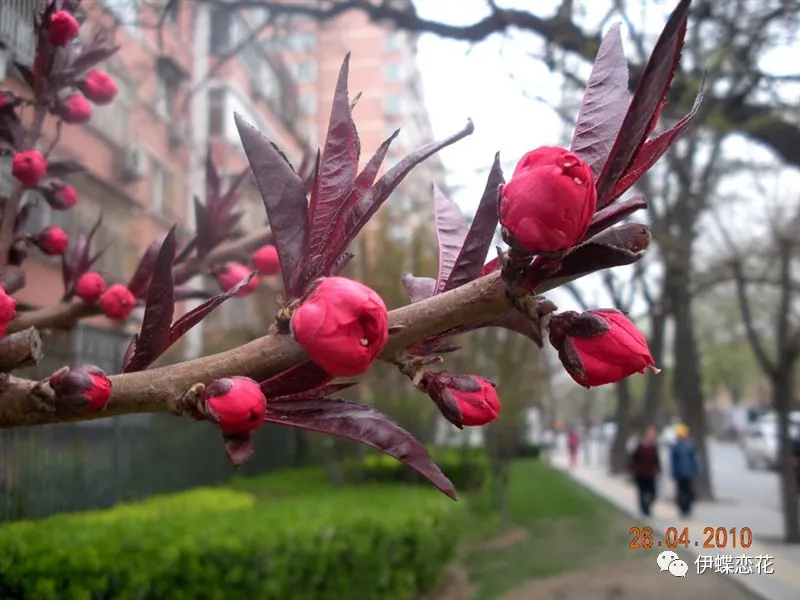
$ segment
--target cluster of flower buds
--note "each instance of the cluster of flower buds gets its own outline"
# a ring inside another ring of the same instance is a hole
[[[342,277],[327,277],[318,282],[292,315],[290,325],[293,336],[307,352],[313,361],[333,377],[351,377],[365,373],[388,341],[388,310],[382,299],[376,292],[359,282]]]

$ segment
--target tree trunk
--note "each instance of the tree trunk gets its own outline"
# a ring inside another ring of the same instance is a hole
[[[773,390],[773,401],[778,417],[779,451],[779,461],[781,480],[781,494],[784,523],[784,535],[786,543],[793,544],[800,544],[800,515],[798,511],[798,489],[797,474],[793,452],[789,418],[794,390],[794,364],[782,361],[772,380]]]
[[[641,430],[650,425],[655,425],[656,415],[663,401],[664,377],[651,375],[647,376],[644,405],[637,426]],[[648,344],[656,366],[663,365],[665,345],[666,313],[662,310],[654,310],[651,314],[651,331]],[[667,292],[665,290],[662,294],[666,296]]]
[[[609,466],[611,474],[619,474],[627,471],[628,463],[628,458],[627,443],[632,431],[631,412],[631,397],[630,384],[628,379],[623,379],[616,384],[617,404],[615,418],[617,425],[617,429],[609,451]]]
[[[688,268],[679,272],[685,276],[679,277],[677,272],[671,276],[670,303],[675,324],[674,354],[675,360],[675,371],[673,382],[675,394],[680,410],[681,418],[689,428],[695,445],[700,470],[696,482],[696,491],[698,499],[713,500],[713,491],[707,445],[707,421],[702,386],[700,364],[692,314],[692,299],[689,290],[689,272]]]

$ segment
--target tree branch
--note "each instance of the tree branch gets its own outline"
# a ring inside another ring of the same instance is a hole
[[[234,376],[248,376],[260,382],[306,360],[306,352],[288,335],[267,335],[243,346],[221,353],[177,364],[135,373],[111,376],[112,394],[105,411],[77,417],[56,406],[51,388],[36,382],[0,374],[0,428],[41,425],[71,421],[87,420],[134,413],[165,412],[171,401],[182,396],[195,383],[208,383],[218,378]],[[390,337],[381,357],[389,360],[410,345],[427,337],[467,324],[504,314],[510,306],[498,271],[456,289],[390,312],[390,327],[402,326],[401,330]]]
[[[33,365],[39,362],[43,356],[42,351],[42,342],[39,333],[33,328],[29,328],[25,330],[5,337],[0,340],[0,372],[7,372]]]
[[[14,333],[33,326],[39,329],[52,329],[69,328],[81,319],[102,314],[97,304],[78,301],[62,303],[49,307],[19,313],[9,326],[8,333]],[[264,228],[255,232],[215,249],[202,259],[188,261],[175,266],[173,270],[173,275],[176,286],[184,283],[197,274],[202,272],[213,264],[239,258],[248,251],[265,243],[271,236],[269,228]]]

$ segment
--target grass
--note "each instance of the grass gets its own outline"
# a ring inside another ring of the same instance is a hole
[[[487,499],[480,495],[470,499],[475,521],[467,527],[471,530],[462,558],[475,591],[471,600],[487,600],[498,597],[534,578],[555,575],[569,571],[632,558],[627,547],[629,537],[628,530],[632,522],[609,504],[573,482],[563,473],[534,460],[521,460],[512,466],[509,495],[509,523],[499,529],[497,521],[485,520]],[[514,543],[502,544],[503,536]]]

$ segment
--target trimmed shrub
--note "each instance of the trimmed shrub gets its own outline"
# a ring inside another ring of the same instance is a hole
[[[489,471],[487,458],[483,448],[434,448],[430,451],[436,463],[448,477],[459,491],[467,491],[481,488],[487,480]],[[348,482],[415,483],[429,485],[427,481],[401,462],[387,455],[375,453],[368,455],[359,461],[351,461],[346,464],[345,475]]]
[[[228,505],[209,508],[206,490],[194,496],[202,509],[193,506],[186,493],[182,502],[165,498],[95,513],[56,517],[36,522],[14,523],[0,528],[0,597],[38,600],[332,600],[355,598],[362,600],[413,600],[434,586],[447,564],[454,558],[458,539],[460,506],[429,489],[366,485],[355,489],[346,489],[247,506],[230,507],[248,494],[220,489]]]

